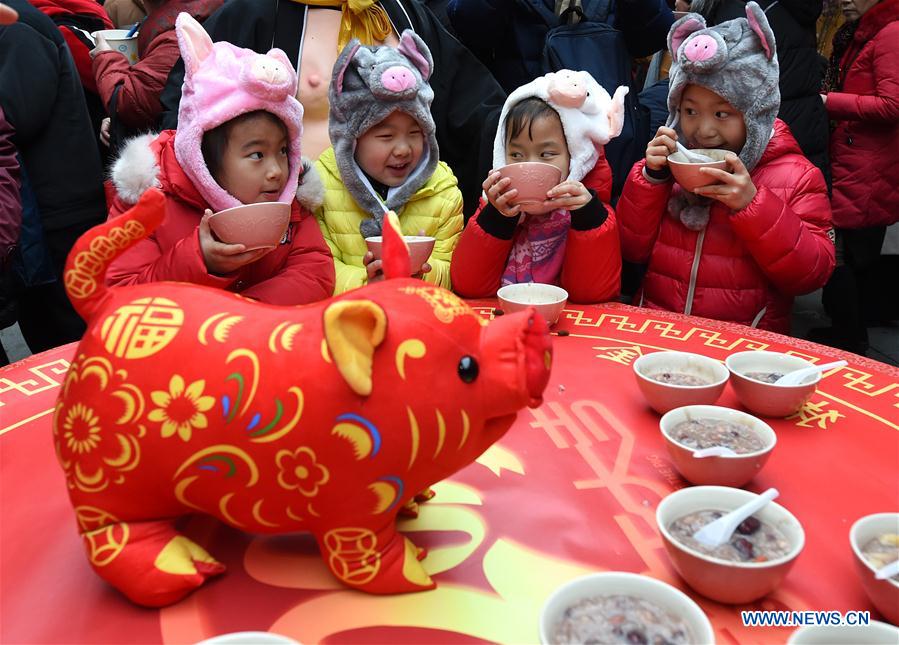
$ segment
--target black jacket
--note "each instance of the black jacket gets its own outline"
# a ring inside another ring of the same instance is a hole
[[[101,164],[80,80],[65,42],[56,25],[47,17],[23,0],[4,0],[19,13],[19,22],[0,28],[0,104],[8,122],[15,129],[14,142],[31,182],[44,231],[48,232],[82,224],[105,221],[106,213]]]
[[[821,87],[827,63],[816,49],[816,22],[822,10],[822,0],[756,0],[765,12],[775,35],[780,74],[781,107],[778,116],[787,123],[805,155],[823,172],[829,188],[831,181],[828,149],[829,141],[829,123],[826,110],[820,96]],[[745,2],[741,0],[720,0],[708,15],[704,14],[709,24],[716,24],[736,18],[745,17]]]
[[[422,4],[414,0],[382,0],[381,5],[387,12],[397,32],[410,27],[427,43],[434,60],[434,73],[429,80],[435,95],[432,107],[441,159],[449,165],[458,179],[463,196],[466,216],[470,216],[477,207],[482,184],[492,163],[492,148],[499,115],[506,96],[488,71],[475,57],[447,32],[434,15]],[[274,47],[282,48],[296,66],[306,8],[303,4],[273,0],[230,0],[203,24],[214,41],[226,40],[237,46],[263,53]],[[176,128],[177,110],[184,73],[181,61],[174,67],[162,96],[164,128]]]

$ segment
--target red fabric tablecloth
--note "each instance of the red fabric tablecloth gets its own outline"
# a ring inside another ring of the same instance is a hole
[[[719,605],[690,591],[670,566],[653,519],[658,500],[685,483],[673,470],[658,429],[658,416],[643,403],[632,374],[632,362],[641,354],[666,348],[697,352],[721,360],[734,351],[765,349],[788,352],[819,362],[839,355],[835,350],[739,326],[613,304],[600,306],[570,306],[555,329],[571,332],[555,339],[556,359],[544,406],[522,412],[509,433],[477,462],[436,487],[438,497],[423,506],[420,518],[400,523],[429,553],[425,563],[440,587],[432,592],[378,598],[342,588],[327,572],[309,535],[266,537],[247,535],[202,516],[184,519],[184,531],[228,566],[228,572],[175,606],[159,610],[137,608],[93,574],[83,553],[62,473],[55,459],[50,428],[53,403],[75,345],[58,348],[0,370],[0,640],[4,643],[189,643],[227,631],[271,630],[307,643],[536,642],[539,607],[550,592],[563,581],[590,571],[618,570],[642,573],[677,585],[697,600],[710,617],[719,643],[785,642],[790,628],[743,628],[738,607]],[[771,421],[779,442],[767,466],[748,488],[757,492],[774,485],[782,492],[779,501],[799,518],[807,533],[806,547],[781,588],[752,607],[770,609],[873,610],[858,583],[848,542],[849,527],[861,515],[899,509],[899,370],[855,355],[843,355],[851,364],[826,376],[807,405],[795,418]],[[729,387],[718,404],[740,407]],[[484,315],[492,315],[491,302],[474,302]]]

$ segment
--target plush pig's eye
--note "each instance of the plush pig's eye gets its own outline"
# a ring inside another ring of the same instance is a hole
[[[466,383],[471,383],[477,379],[479,372],[479,367],[477,362],[472,356],[463,356],[460,360],[457,369],[458,374],[461,380]]]

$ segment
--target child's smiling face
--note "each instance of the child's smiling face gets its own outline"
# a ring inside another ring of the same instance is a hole
[[[680,126],[686,140],[687,148],[725,149],[739,154],[746,141],[746,129],[743,114],[718,94],[702,86],[691,84],[685,88],[681,98],[680,109]]]
[[[395,111],[384,120],[372,127],[357,139],[355,158],[358,165],[367,175],[384,185],[394,187],[402,185],[417,166],[422,156],[424,147],[424,134],[420,125],[408,113]]]
[[[243,204],[278,201],[289,175],[288,144],[288,134],[286,128],[277,118],[264,114],[240,121],[229,128],[227,140],[216,182]]]
[[[557,113],[553,109],[550,113],[538,116],[522,127],[521,131],[508,139],[506,147],[506,163],[510,164],[525,162],[543,162],[559,168],[564,179],[569,176],[569,170],[570,156],[561,121]]]

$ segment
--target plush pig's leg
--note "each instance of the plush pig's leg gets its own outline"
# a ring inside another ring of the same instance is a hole
[[[326,563],[337,578],[348,585],[370,593],[385,594],[428,590],[436,586],[418,561],[425,556],[425,551],[416,547],[412,542],[397,531],[392,518],[382,527],[348,527],[329,530],[316,536]]]
[[[152,521],[148,522],[121,522],[83,533],[82,538],[92,566],[97,574],[137,604],[156,607],[176,602],[201,585],[208,578],[222,573],[225,567],[210,556],[203,548],[177,532],[171,521]]]
[[[419,514],[419,505],[434,498],[436,494],[434,490],[429,487],[417,494],[400,508],[398,515],[404,517],[417,518]]]

